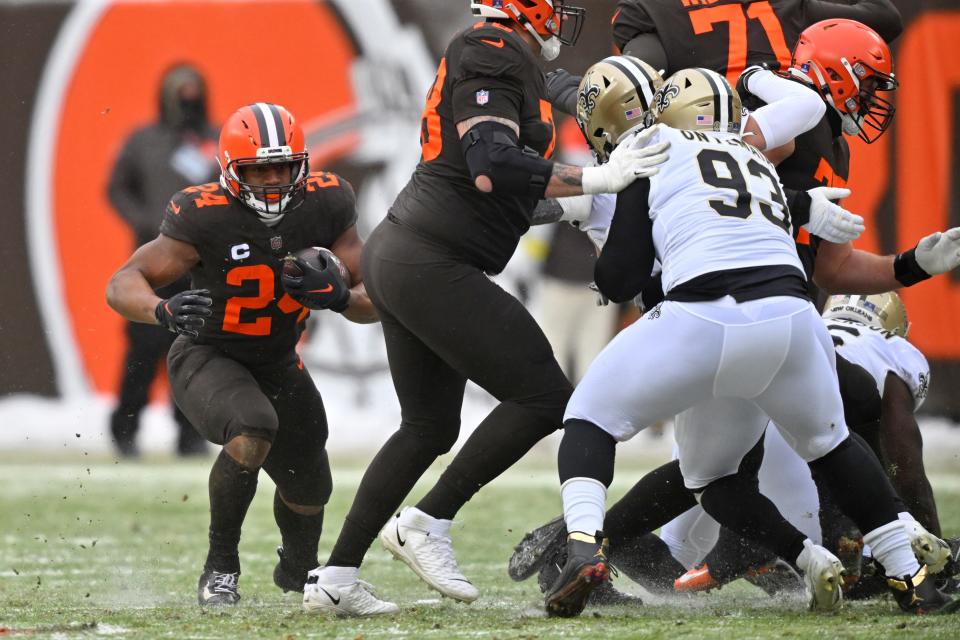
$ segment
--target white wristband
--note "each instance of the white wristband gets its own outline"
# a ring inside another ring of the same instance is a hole
[[[610,187],[604,167],[586,167],[582,169],[582,187],[584,194],[593,194],[608,193],[612,191]]]

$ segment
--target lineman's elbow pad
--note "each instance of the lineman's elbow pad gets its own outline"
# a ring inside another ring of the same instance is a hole
[[[510,127],[496,122],[484,121],[471,128],[461,140],[462,147],[466,163],[474,180],[481,175],[487,176],[492,182],[493,192],[499,194],[542,199],[553,171],[553,162],[545,159],[530,148],[520,148],[518,137]]]

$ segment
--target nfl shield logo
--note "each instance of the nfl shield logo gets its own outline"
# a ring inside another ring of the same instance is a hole
[[[490,95],[489,91],[485,90],[481,90],[476,92],[476,101],[478,105],[482,106],[486,105],[489,101],[489,97]]]
[[[275,236],[270,239],[270,245],[272,250],[276,251],[282,248],[283,244],[281,236]]]

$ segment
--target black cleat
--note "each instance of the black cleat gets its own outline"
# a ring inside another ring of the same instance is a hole
[[[567,555],[567,546],[563,540],[560,546],[551,546],[544,555],[543,563],[538,574],[538,582],[542,593],[547,593],[560,575],[562,568],[566,563]],[[641,598],[614,588],[612,578],[599,586],[590,593],[587,604],[591,606],[613,606],[626,605],[641,606],[643,603]],[[615,566],[607,564],[613,574],[617,575]]]
[[[877,564],[875,560],[864,558],[861,575],[859,581],[846,590],[843,596],[845,600],[862,600],[875,598],[887,593],[888,589],[886,578],[881,567]]]
[[[562,515],[524,535],[523,539],[515,546],[513,554],[508,563],[508,574],[514,581],[523,581],[530,577],[544,566],[546,562],[560,550],[564,549],[567,532],[563,516]]]
[[[743,577],[750,583],[760,588],[770,597],[776,597],[787,593],[804,591],[804,581],[798,572],[788,563],[778,558],[772,563],[749,569]]]
[[[928,575],[926,566],[921,566],[920,570],[912,576],[905,576],[901,578],[887,578],[887,586],[903,612],[920,615],[936,613],[956,613],[960,608],[960,600],[955,600],[939,591],[932,576]]]
[[[591,606],[642,606],[643,602],[640,597],[621,591],[615,588],[611,579],[609,579],[592,590],[586,603]],[[614,567],[609,567],[612,571]]]
[[[298,592],[302,593],[308,577],[308,572],[317,567],[295,567],[286,560],[283,553],[283,546],[277,548],[277,553],[279,557],[279,561],[275,567],[273,574],[273,580],[275,585],[285,593],[290,592]]]
[[[600,531],[594,537],[577,531],[568,536],[567,545],[567,559],[559,575],[546,596],[545,604],[548,616],[571,617],[577,616],[583,611],[592,592],[603,583],[609,581],[609,569],[606,555],[607,543]]]
[[[234,606],[240,601],[240,595],[238,589],[239,572],[225,573],[205,569],[198,582],[198,601],[201,606]]]
[[[953,594],[960,592],[960,537],[957,537],[945,540],[951,551],[951,558],[947,563],[943,571],[936,576],[939,590],[944,593]]]

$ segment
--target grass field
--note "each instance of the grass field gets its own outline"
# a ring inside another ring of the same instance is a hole
[[[440,599],[376,544],[368,556],[361,575],[403,608],[400,615],[378,619],[328,619],[302,613],[298,594],[283,595],[270,581],[279,537],[272,519],[272,485],[264,474],[245,527],[242,545],[241,607],[230,611],[202,611],[195,603],[196,582],[205,553],[207,460],[187,463],[158,460],[135,464],[85,457],[53,461],[0,459],[0,636],[83,638],[110,636],[124,638],[376,638],[388,637],[445,638],[771,638],[876,638],[908,633],[910,638],[960,638],[960,616],[912,618],[895,614],[892,600],[852,604],[836,615],[810,615],[799,601],[773,601],[743,582],[686,603],[649,600],[643,608],[595,610],[576,620],[547,620],[541,612],[541,596],[535,582],[512,583],[505,573],[506,558],[523,532],[555,514],[560,506],[554,472],[545,458],[523,463],[490,486],[464,509],[454,529],[454,541],[462,567],[483,593],[471,607]],[[321,560],[330,549],[362,472],[362,462],[334,460],[335,489],[321,546]],[[946,532],[960,531],[960,475],[941,472],[933,476]],[[622,464],[615,494],[641,471]]]

